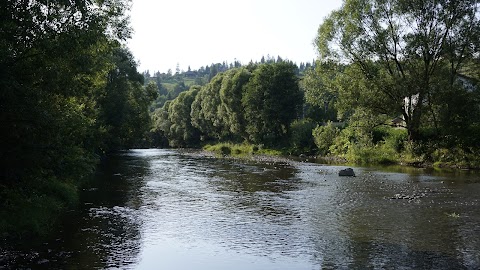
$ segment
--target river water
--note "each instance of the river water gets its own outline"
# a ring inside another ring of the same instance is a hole
[[[480,269],[480,175],[476,172],[440,172],[409,168],[354,168],[357,177],[338,177],[338,171],[344,167],[294,161],[244,161],[204,157],[193,152],[153,149],[127,151],[116,156],[100,169],[97,178],[81,191],[81,208],[66,214],[63,224],[51,239],[38,243],[28,243],[28,250],[5,252],[0,260],[0,269],[20,268],[45,269],[337,269]]]

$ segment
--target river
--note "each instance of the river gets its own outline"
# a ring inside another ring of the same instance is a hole
[[[357,177],[338,177],[338,171],[346,167],[296,161],[246,161],[205,157],[192,152],[173,150],[150,149],[126,151],[114,157],[100,169],[95,179],[81,191],[81,207],[66,214],[63,223],[48,241],[27,243],[28,250],[5,252],[0,260],[0,269],[20,268],[45,269],[280,269],[480,269],[480,173],[465,171],[441,172],[431,170],[400,167],[372,168],[354,167]]]

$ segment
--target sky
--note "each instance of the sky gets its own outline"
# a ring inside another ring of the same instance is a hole
[[[133,0],[130,15],[131,25],[134,31],[128,45],[138,63],[140,72],[148,70],[152,73],[157,71],[166,72],[170,68],[174,73],[178,63],[180,70],[187,70],[189,66],[194,70],[206,65],[225,62],[232,63],[236,60],[247,65],[251,60],[259,62],[262,56],[280,57],[297,63],[304,62],[310,62],[318,57],[313,44],[319,26],[327,15],[332,11],[341,7],[342,0],[336,0],[151,0]]]

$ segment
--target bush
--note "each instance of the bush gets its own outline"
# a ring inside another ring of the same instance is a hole
[[[348,161],[358,164],[392,164],[397,162],[397,154],[392,148],[386,147],[384,143],[380,142],[379,144],[371,146],[361,146],[357,144],[353,145],[349,148],[347,153],[345,156]]]
[[[324,155],[324,156],[329,154],[330,152],[330,148],[337,140],[336,141],[337,138],[340,134],[340,130],[336,127],[334,127],[332,122],[328,122],[326,126],[318,126],[314,129],[312,133],[314,140],[315,143],[318,149],[319,154]]]
[[[217,143],[219,144],[211,145],[207,145],[202,148],[207,151],[213,152],[219,155],[230,155],[232,154],[236,156],[248,155],[254,153],[254,150],[255,146],[247,144],[242,144],[222,143]]]
[[[311,150],[315,148],[315,144],[312,133],[314,128],[315,128],[315,124],[311,120],[307,119],[299,120],[294,121],[291,125],[291,136],[290,145],[294,154],[299,154],[311,152]]]
[[[458,147],[448,149],[444,148],[439,148],[432,152],[432,161],[434,162],[434,166],[439,167],[448,167],[471,168],[480,168],[480,160],[479,156],[477,152],[470,149],[468,150],[464,150]]]
[[[230,147],[225,145],[224,145],[220,147],[220,151],[222,155],[230,155],[232,151]],[[237,148],[236,151],[237,152],[239,152]]]
[[[386,136],[384,137],[385,145],[388,148],[393,149],[396,153],[400,153],[405,150],[405,144],[408,140],[408,136],[407,131],[406,129],[402,129],[390,128],[386,130]]]
[[[340,131],[337,130],[337,134],[329,148],[329,152],[334,155],[345,158],[350,162],[361,164],[388,164],[397,163],[400,158],[400,154],[405,148],[405,143],[407,139],[407,135],[406,130],[390,128],[391,127],[377,127],[370,131],[352,126],[348,126]],[[330,134],[322,132],[322,136],[329,138],[333,133]],[[319,141],[325,143],[326,139]],[[329,129],[326,125],[323,129]],[[327,143],[324,147],[328,145]]]

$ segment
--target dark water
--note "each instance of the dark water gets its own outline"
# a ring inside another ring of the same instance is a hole
[[[298,162],[282,163],[252,162],[205,158],[192,154],[169,150],[134,150],[119,155],[101,170],[96,180],[82,191],[82,205],[80,209],[67,214],[63,225],[50,240],[39,243],[25,243],[28,249],[21,251],[4,250],[0,262],[0,269],[20,268],[45,269],[239,269],[480,269],[480,174],[473,172],[455,172],[445,173],[408,168],[355,168],[357,178],[337,177],[340,167]]]

